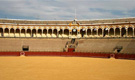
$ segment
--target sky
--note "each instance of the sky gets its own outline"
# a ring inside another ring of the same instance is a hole
[[[101,19],[105,19],[120,18],[135,17],[135,0],[0,0],[0,18],[17,19],[21,19],[38,20],[73,20],[75,17],[75,11],[76,13],[76,18],[79,20],[86,20]]]

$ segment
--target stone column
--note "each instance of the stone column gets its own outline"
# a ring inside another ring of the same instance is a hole
[[[108,37],[111,37],[109,36],[110,30],[111,29],[108,29]]]
[[[102,29],[102,37],[104,37],[104,29]]]
[[[48,28],[47,30],[46,37],[48,37]]]
[[[62,37],[65,37],[63,36],[64,32],[64,29],[62,29]]]
[[[86,38],[87,37],[88,37],[87,33],[87,29],[85,29]]]
[[[19,35],[21,38],[21,29],[18,30],[20,30]]]
[[[133,38],[134,36],[134,27],[133,29]]]
[[[59,37],[59,30],[57,30],[57,37]]]
[[[93,29],[91,29],[91,36],[93,36]]]
[[[16,30],[17,29],[14,29],[14,37],[17,37],[15,36]]]
[[[128,37],[128,29],[126,27],[126,37]]]
[[[43,37],[43,29],[41,29],[41,37]]]
[[[98,36],[98,29],[96,29],[96,33],[97,31],[96,35]]]
[[[5,29],[4,27],[3,30],[2,37],[4,37]]]
[[[111,37],[110,34],[110,28],[108,28],[108,36]]]
[[[80,30],[77,30],[77,37],[80,38],[80,35],[79,37],[80,33]]]
[[[32,37],[32,29],[29,30],[31,30],[31,34],[30,37]]]
[[[116,37],[115,29],[117,28],[114,28],[114,37]]]
[[[37,38],[37,36],[38,30],[36,28],[36,34],[35,34]]]
[[[121,35],[122,32],[120,27],[120,37],[122,37],[122,33]]]
[[[8,37],[10,37],[10,30],[9,28]]]
[[[27,34],[26,36],[27,32],[27,29],[25,29],[25,37],[27,37]]]
[[[52,29],[51,37],[53,38],[53,33],[54,29]]]

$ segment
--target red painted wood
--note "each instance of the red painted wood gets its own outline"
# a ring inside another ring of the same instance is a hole
[[[67,56],[73,57],[71,56],[76,57],[91,57],[104,58],[108,58],[112,57],[116,59],[135,59],[135,54],[121,54],[123,53],[119,54],[115,54],[111,53],[113,54],[109,53],[94,53],[86,52],[88,53],[84,52],[0,52],[0,56],[18,56],[22,55],[29,56],[64,56],[69,57]]]
[[[118,59],[135,59],[135,54],[115,54],[115,58]]]
[[[20,56],[20,52],[0,52],[0,56]]]
[[[74,52],[75,49],[73,48],[68,48],[68,52]]]

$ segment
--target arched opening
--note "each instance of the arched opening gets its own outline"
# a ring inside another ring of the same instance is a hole
[[[77,37],[77,29],[72,29],[72,37]]]
[[[128,30],[128,37],[133,37],[133,31],[132,27],[129,27]]]
[[[45,29],[44,28],[42,37],[46,37],[47,35],[47,29]]]
[[[109,35],[110,37],[114,37],[114,29],[112,28],[110,28]]]
[[[102,29],[100,27],[98,30],[98,36],[102,37]]]
[[[57,29],[55,29],[54,28],[52,37],[57,37]]]
[[[4,29],[0,28],[0,37],[3,37],[3,30]]]
[[[81,37],[84,37],[86,33],[85,29],[81,29],[80,31]]]
[[[70,30],[66,29],[64,31],[64,37],[69,37],[69,31]]]
[[[88,29],[87,32],[87,36],[89,36],[90,38],[91,33],[91,29]]]
[[[42,37],[42,30],[40,29],[38,29],[38,32],[37,37]]]
[[[121,31],[122,31],[121,34],[122,37],[126,37],[126,28],[124,26]]]
[[[62,37],[62,29],[60,29],[59,33],[59,37]]]
[[[92,35],[95,36],[96,36],[97,32],[97,29],[95,27],[92,31]]]
[[[10,30],[10,37],[14,37],[14,29],[12,27]]]
[[[18,29],[16,29],[15,37],[20,37],[20,30]]]
[[[52,37],[52,29],[49,29],[48,32],[47,36],[50,37]]]
[[[26,37],[31,37],[31,30],[29,29],[27,29]]]
[[[33,29],[32,32],[32,37],[37,37],[36,34],[36,29]]]
[[[116,37],[120,37],[120,30],[121,29],[117,28],[115,30],[115,35]]]
[[[104,30],[103,37],[108,37],[108,28],[105,28]]]
[[[21,34],[21,37],[25,37],[25,29],[22,29],[21,32],[20,36]]]
[[[9,35],[9,30],[10,29],[6,28],[5,29],[4,37],[8,37]]]

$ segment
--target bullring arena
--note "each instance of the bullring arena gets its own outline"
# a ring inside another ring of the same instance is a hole
[[[98,20],[78,20],[76,19],[72,21],[44,21],[38,20],[40,21],[30,20],[19,20],[1,19],[0,22],[0,51],[0,55],[18,55],[16,56],[23,55],[27,56],[34,55],[39,55],[60,56],[73,56],[94,57],[100,57],[111,58],[109,57],[128,59],[135,59],[135,46],[134,48],[135,42],[134,38],[135,36],[135,18],[124,18],[122,19],[118,19]]]
[[[116,19],[94,20],[77,20],[77,19],[69,21],[50,21],[34,20],[0,19],[0,79],[3,80],[61,80],[134,80],[135,68],[134,70],[135,64],[134,60],[135,58],[135,18],[123,18],[121,19]]]

